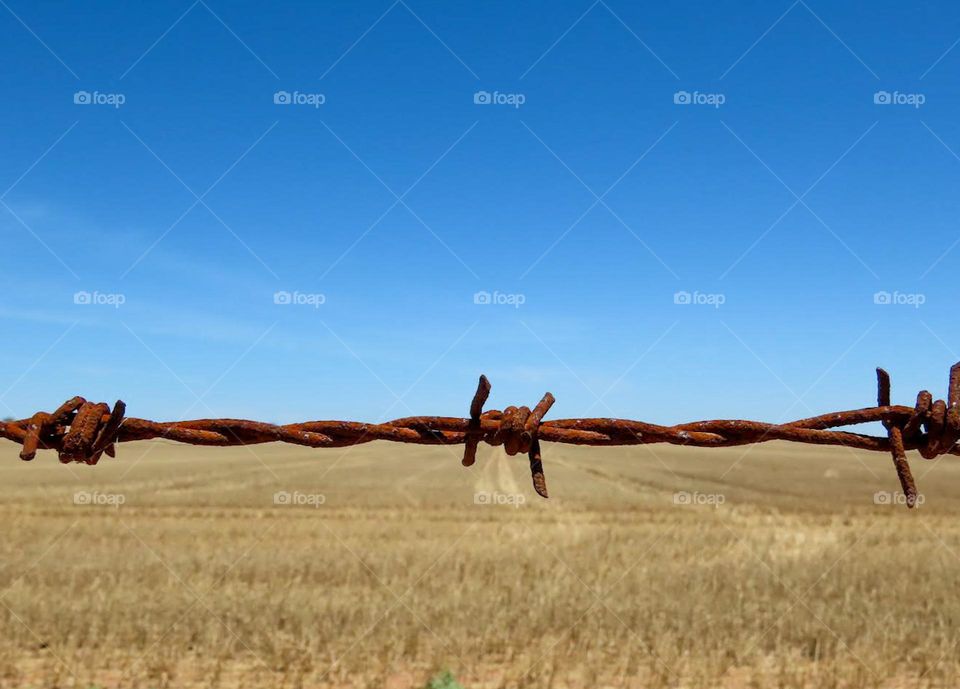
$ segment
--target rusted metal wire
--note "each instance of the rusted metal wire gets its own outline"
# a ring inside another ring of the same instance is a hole
[[[885,370],[877,368],[877,406],[830,413],[782,424],[740,420],[709,420],[666,426],[631,420],[607,418],[589,418],[542,421],[556,399],[548,392],[533,409],[523,406],[483,412],[491,387],[485,376],[481,376],[467,418],[428,416],[409,417],[378,424],[343,421],[316,421],[285,425],[233,419],[206,419],[186,421],[161,422],[125,417],[125,404],[119,400],[113,408],[75,396],[51,413],[39,412],[28,419],[0,422],[0,437],[22,444],[21,459],[31,461],[39,449],[56,449],[61,462],[97,463],[103,454],[115,456],[115,443],[159,438],[195,445],[230,446],[280,442],[315,447],[344,447],[379,440],[419,444],[465,445],[462,465],[469,467],[474,463],[479,442],[502,447],[508,455],[527,453],[535,491],[544,498],[548,496],[539,441],[596,446],[615,446],[663,443],[700,447],[729,447],[778,440],[821,445],[837,445],[866,450],[890,452],[908,507],[915,506],[918,494],[905,451],[917,449],[924,459],[960,453],[960,362],[951,367],[947,401],[934,400],[928,391],[919,392],[914,408],[890,404],[890,378]],[[886,438],[832,429],[872,422],[882,422],[887,434]]]

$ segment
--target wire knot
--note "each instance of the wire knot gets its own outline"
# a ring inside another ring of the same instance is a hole
[[[493,410],[484,413],[482,409],[490,394],[491,386],[487,378],[481,374],[476,392],[470,406],[470,417],[467,427],[463,465],[469,467],[475,463],[477,446],[482,441],[492,446],[502,446],[509,457],[523,452],[528,454],[534,490],[544,498],[548,497],[538,435],[540,422],[556,400],[548,391],[534,408],[510,406],[503,411]]]
[[[929,460],[952,452],[960,437],[960,362],[951,366],[947,401],[934,400],[930,392],[923,390],[918,395],[914,410],[905,421],[884,420],[883,424],[887,431],[894,463],[908,507],[914,507],[917,501],[917,489],[905,453],[906,446],[916,447],[922,457]],[[878,405],[882,407],[890,406],[890,376],[885,370],[878,368]]]
[[[37,448],[56,449],[61,463],[74,462],[95,465],[104,453],[111,457],[115,457],[115,446],[119,429],[124,420],[125,404],[121,401],[117,401],[112,411],[106,403],[91,403],[81,397],[73,397],[52,413],[40,412],[33,415],[27,424],[20,458],[25,461],[35,459]]]

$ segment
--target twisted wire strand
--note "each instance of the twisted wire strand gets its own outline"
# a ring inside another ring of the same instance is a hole
[[[97,464],[104,453],[114,458],[116,443],[160,438],[193,445],[230,446],[280,442],[320,448],[353,446],[379,440],[417,444],[465,445],[462,464],[469,468],[475,461],[478,444],[502,446],[508,455],[527,453],[535,492],[548,498],[540,441],[604,447],[663,443],[699,447],[730,447],[778,440],[819,445],[838,445],[865,450],[890,452],[908,507],[916,505],[918,493],[905,452],[916,449],[925,460],[960,452],[960,362],[950,368],[947,402],[935,400],[927,390],[919,393],[914,407],[890,404],[890,377],[885,370],[877,368],[877,406],[829,413],[781,424],[742,420],[706,420],[667,426],[626,419],[592,418],[542,420],[556,400],[547,392],[533,409],[524,406],[482,411],[492,389],[488,380],[481,375],[467,418],[431,416],[406,417],[377,424],[349,421],[314,421],[284,425],[237,419],[206,419],[164,422],[125,417],[126,405],[120,400],[112,407],[76,396],[51,412],[38,412],[28,419],[0,422],[0,437],[22,444],[21,459],[31,461],[39,449],[56,449],[61,463]],[[886,438],[833,429],[879,421],[887,432]]]

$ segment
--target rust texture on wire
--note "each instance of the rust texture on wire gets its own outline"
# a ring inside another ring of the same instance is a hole
[[[782,424],[740,420],[706,420],[667,426],[631,420],[604,418],[542,420],[556,400],[547,392],[533,409],[521,405],[483,412],[491,387],[486,377],[481,375],[467,418],[428,416],[408,417],[377,424],[342,421],[315,421],[281,426],[248,420],[220,419],[162,422],[125,417],[125,404],[119,400],[113,407],[75,397],[52,412],[38,412],[28,419],[0,422],[0,436],[23,445],[20,458],[31,461],[39,449],[56,449],[61,462],[97,463],[103,454],[115,456],[115,443],[159,438],[195,445],[229,446],[281,442],[320,448],[352,446],[377,440],[419,444],[466,445],[462,462],[467,468],[474,463],[479,442],[502,447],[508,455],[528,454],[534,489],[543,497],[548,496],[539,441],[595,446],[615,446],[663,443],[700,447],[730,447],[777,440],[890,452],[908,507],[915,506],[918,494],[905,451],[916,449],[925,460],[960,452],[960,362],[950,369],[947,401],[935,400],[927,390],[919,393],[914,408],[890,404],[890,378],[886,371],[877,368],[877,406],[830,413]],[[832,429],[877,421],[886,429],[886,438]]]

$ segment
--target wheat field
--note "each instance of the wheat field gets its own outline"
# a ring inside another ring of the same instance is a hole
[[[466,689],[502,687],[956,687],[959,681],[960,606],[951,593],[960,578],[960,470],[948,460],[914,463],[925,504],[912,512],[885,499],[898,486],[889,457],[879,454],[771,443],[756,447],[701,450],[663,446],[599,449],[544,445],[550,500],[539,499],[532,491],[525,458],[508,458],[497,448],[481,448],[475,467],[461,468],[457,448],[373,444],[326,452],[273,444],[248,448],[193,448],[157,441],[127,444],[98,467],[61,466],[48,452],[29,465],[18,461],[14,444],[0,446],[0,507],[6,534],[0,550],[0,687],[322,687],[419,688],[446,670]]]

